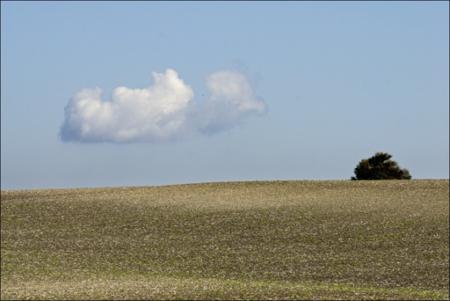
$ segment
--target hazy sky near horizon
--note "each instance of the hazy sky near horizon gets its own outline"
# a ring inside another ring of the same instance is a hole
[[[401,167],[408,168],[414,178],[449,178],[449,2],[439,2],[103,2],[1,2],[1,187],[5,189],[145,185],[240,180],[311,179],[349,179],[358,161],[380,151],[390,152]]]

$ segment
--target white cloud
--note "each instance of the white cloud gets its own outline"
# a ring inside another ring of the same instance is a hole
[[[250,112],[262,113],[265,109],[265,104],[256,98],[252,89],[248,81],[245,76],[237,72],[229,71],[219,71],[208,76],[207,81],[207,86],[211,93],[211,102],[225,102],[231,104],[239,113]]]
[[[265,112],[266,106],[264,102],[256,97],[246,77],[240,73],[233,71],[219,71],[208,76],[206,81],[207,87],[210,92],[210,96],[205,102],[201,110],[202,118],[198,118],[198,130],[205,133],[212,133],[233,127],[243,119],[251,114],[261,114]]]
[[[176,71],[168,68],[165,73],[153,73],[154,82],[151,87],[140,89],[132,89],[125,87],[119,87],[114,89],[111,100],[105,101],[101,99],[101,92],[99,88],[82,90],[73,97],[65,108],[65,119],[60,132],[63,141],[95,142],[114,142],[118,143],[135,142],[157,142],[169,140],[195,132],[212,133],[232,127],[244,117],[251,113],[264,113],[266,104],[256,98],[250,85],[245,77],[240,73],[229,71],[222,71],[211,74],[207,79],[207,87],[210,92],[210,97],[200,104],[193,103],[194,91],[178,75]]]

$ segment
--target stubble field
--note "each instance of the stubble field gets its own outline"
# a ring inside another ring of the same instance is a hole
[[[388,299],[449,299],[449,180],[414,180],[409,181],[299,181],[239,182],[124,188],[11,191],[1,191],[1,299]]]

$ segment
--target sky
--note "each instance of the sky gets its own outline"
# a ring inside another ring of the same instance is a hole
[[[449,178],[449,2],[405,2],[40,2],[1,2],[1,189],[164,185],[182,183],[253,180],[348,180],[359,161],[381,151],[387,152],[416,179]]]

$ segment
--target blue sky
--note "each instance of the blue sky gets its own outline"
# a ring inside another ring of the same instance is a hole
[[[94,2],[1,2],[1,189],[146,185],[237,180],[314,179],[349,179],[358,161],[380,151],[390,152],[401,167],[408,168],[414,178],[449,178],[449,2],[230,2]],[[64,112],[65,107],[76,108],[78,92],[99,87],[103,92],[101,99],[92,100],[91,104],[125,100],[115,95],[115,87],[127,87],[129,94],[153,85],[150,91],[161,91],[163,98],[142,99],[143,107],[117,107],[117,114],[101,124],[98,116],[77,111],[69,118]],[[143,134],[120,140],[116,133],[125,126],[119,122],[136,123]],[[182,124],[168,135],[167,128],[155,128],[159,117]],[[173,115],[165,113],[166,99],[176,99],[179,110]],[[134,116],[145,110],[147,101],[163,101],[140,119]],[[59,130],[66,121],[73,135],[62,141]],[[222,89],[230,81],[237,84],[239,93],[231,94]],[[221,120],[218,131],[204,131],[205,125]],[[81,134],[86,122],[94,130],[88,135]],[[162,84],[155,83],[151,72],[161,74]],[[168,68],[176,72],[171,80],[166,72]]]

